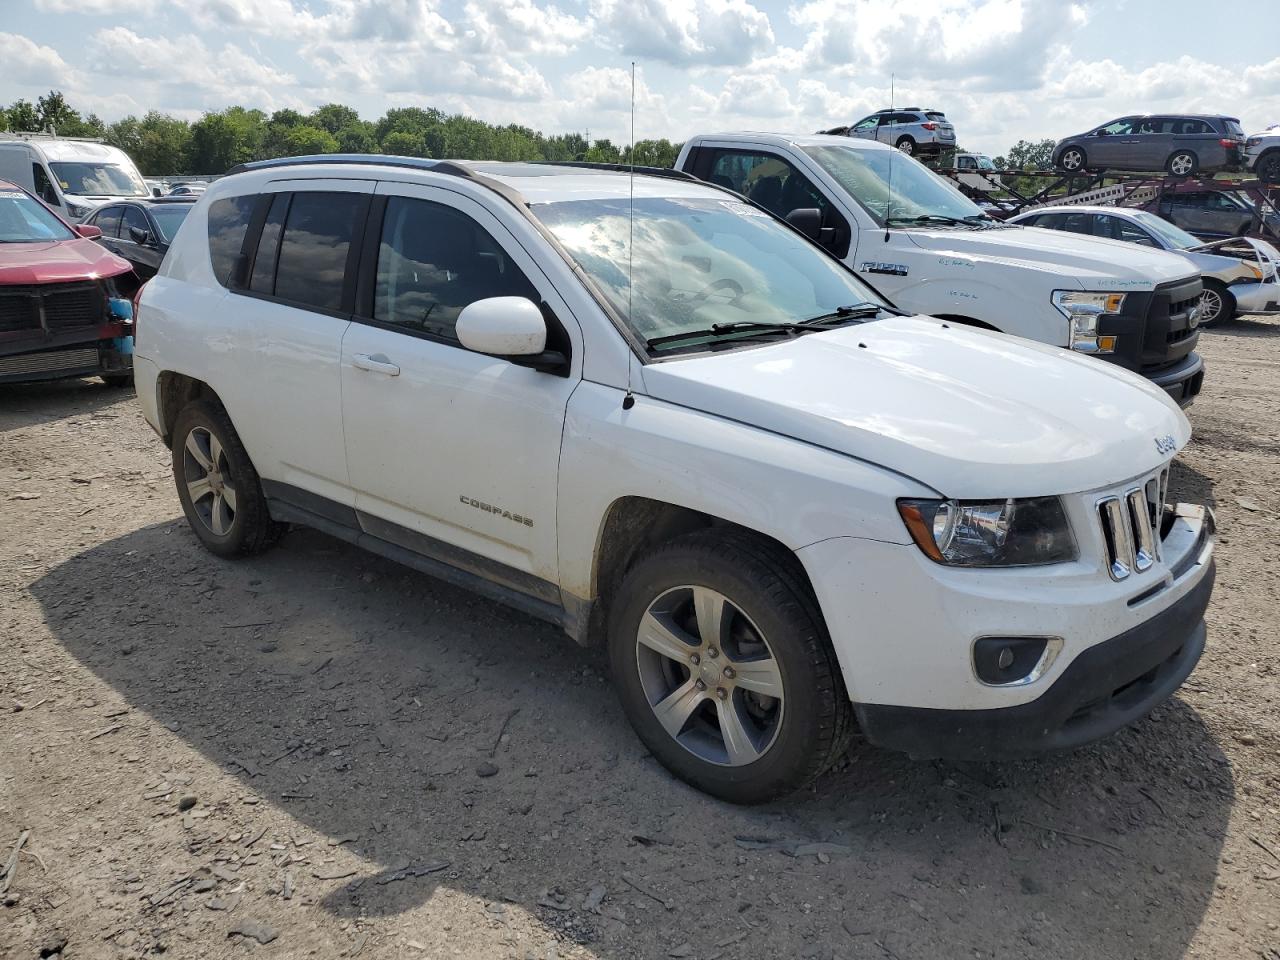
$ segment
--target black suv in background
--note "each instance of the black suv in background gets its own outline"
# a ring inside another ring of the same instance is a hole
[[[1133,115],[1114,120],[1087,132],[1065,138],[1055,146],[1051,159],[1058,169],[1068,173],[1079,173],[1088,170],[1165,171],[1177,177],[1238,167],[1242,161],[1245,136],[1237,118],[1218,115]]]

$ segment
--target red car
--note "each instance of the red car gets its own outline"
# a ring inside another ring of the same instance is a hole
[[[132,384],[132,307],[130,299],[139,284],[130,264],[93,241],[100,233],[99,227],[71,227],[39,200],[15,184],[0,179],[0,383],[98,375],[111,386]]]

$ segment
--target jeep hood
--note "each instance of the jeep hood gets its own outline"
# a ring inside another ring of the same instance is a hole
[[[1145,379],[1108,363],[1029,341],[971,328],[957,328],[928,317],[900,317],[795,337],[781,342],[647,365],[643,374],[646,393],[659,400],[702,411],[834,450],[908,476],[951,498],[1038,496],[1081,492],[1116,483],[1157,468],[1169,457],[1156,444],[1168,436],[1179,449],[1190,439],[1190,424],[1172,400]]]
[[[1174,254],[1120,241],[1091,237],[1060,231],[1014,225],[983,230],[950,229],[946,230],[911,229],[903,232],[915,246],[946,256],[977,258],[1046,271],[1077,280],[1084,289],[1128,290],[1152,290],[1157,284],[1191,278],[1195,272],[1184,259]]]
[[[66,240],[5,243],[0,249],[0,296],[6,285],[25,285],[96,279],[113,276],[128,272],[132,269],[131,265],[96,242],[85,237]]]

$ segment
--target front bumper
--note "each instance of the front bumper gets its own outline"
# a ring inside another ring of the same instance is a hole
[[[1191,405],[1194,399],[1202,390],[1204,374],[1204,364],[1198,353],[1192,353],[1175,365],[1145,375],[1153,383],[1165,391],[1180,407],[1185,408]]]
[[[1236,302],[1238,312],[1245,314],[1267,314],[1280,312],[1280,283],[1249,282],[1233,284],[1228,288]]]
[[[871,704],[854,705],[865,738],[877,745],[921,756],[980,761],[1010,759],[1056,750],[1072,749],[1111,734],[1139,720],[1173,694],[1194,669],[1205,647],[1206,631],[1203,618],[1214,584],[1215,570],[1211,559],[1206,573],[1192,591],[1153,618],[1081,653],[1038,699],[1022,705],[986,710],[939,710]]]
[[[83,377],[107,374],[123,374],[132,370],[132,337],[120,337],[5,355],[0,353],[0,383],[32,382]]]

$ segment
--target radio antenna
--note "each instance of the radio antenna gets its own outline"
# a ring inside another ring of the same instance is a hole
[[[894,164],[898,150],[896,144],[890,144],[893,153],[889,156],[888,187],[888,192],[886,197],[885,226],[884,242],[890,242],[890,230],[889,225],[891,204],[893,199],[892,187]],[[895,92],[894,88],[895,82],[895,74],[891,72],[891,83],[890,112],[894,106]],[[889,119],[892,120],[892,111]]]
[[[628,252],[628,299],[627,303],[628,323],[633,323],[632,309],[634,228],[634,176],[636,143],[635,138],[635,61],[631,62],[631,106],[630,129],[629,170],[629,229]],[[631,385],[632,356],[628,353],[627,358],[627,389],[623,401],[623,409],[628,410],[634,405],[635,401]]]

